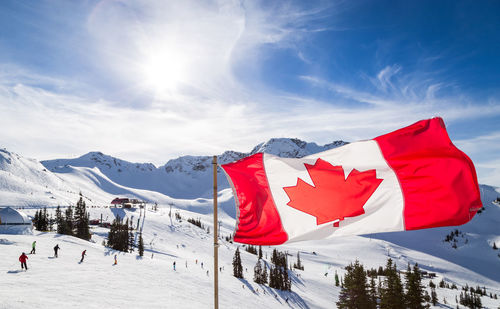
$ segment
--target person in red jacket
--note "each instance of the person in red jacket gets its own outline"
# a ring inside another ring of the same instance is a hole
[[[82,253],[82,255],[80,263],[82,263],[84,260],[84,258],[86,254],[86,250],[85,249]]]
[[[26,260],[28,259],[27,255],[23,252],[21,256],[19,258],[20,263],[21,261],[21,266],[23,270],[25,267],[26,271],[28,269],[27,267]]]

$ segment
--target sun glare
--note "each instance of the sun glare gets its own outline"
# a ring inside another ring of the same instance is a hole
[[[175,90],[180,83],[184,81],[186,74],[186,58],[180,54],[177,54],[170,51],[155,51],[146,57],[146,61],[142,69],[147,87],[152,89],[158,92]]]

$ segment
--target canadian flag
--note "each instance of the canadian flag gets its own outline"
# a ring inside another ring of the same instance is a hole
[[[262,152],[222,166],[232,186],[237,208],[237,224],[234,238],[236,242],[259,245],[274,245],[297,241],[319,239],[335,236],[411,230],[463,224],[469,221],[482,206],[475,168],[468,156],[454,146],[449,138],[441,118],[420,121],[412,125],[370,140],[357,142],[299,159],[281,158]]]

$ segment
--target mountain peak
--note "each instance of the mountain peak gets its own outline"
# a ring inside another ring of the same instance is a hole
[[[321,152],[347,144],[347,142],[341,141],[335,141],[331,143],[320,146],[313,142],[306,142],[297,138],[272,138],[265,142],[258,145],[252,150],[250,154],[261,152],[275,155],[280,157],[293,158],[298,158],[306,156],[315,153]]]

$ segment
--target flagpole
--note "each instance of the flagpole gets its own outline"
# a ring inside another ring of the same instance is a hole
[[[214,222],[213,226],[214,234],[214,309],[218,309],[218,229],[217,220],[218,220],[217,209],[217,156],[213,156],[213,180],[214,188],[213,196],[214,216],[213,214]]]

